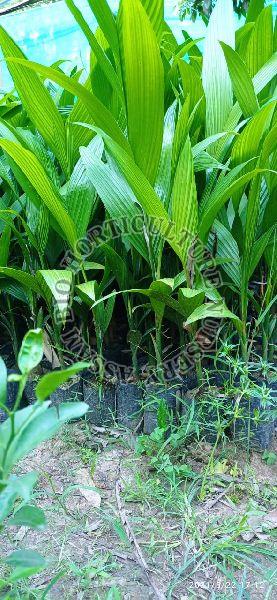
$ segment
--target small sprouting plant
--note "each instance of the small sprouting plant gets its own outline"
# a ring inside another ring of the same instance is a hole
[[[7,418],[0,426],[0,531],[13,525],[30,527],[39,529],[45,526],[46,522],[43,511],[34,505],[32,501],[32,493],[37,480],[37,474],[31,472],[21,476],[12,474],[13,469],[19,460],[28,454],[41,443],[56,434],[65,422],[83,416],[86,412],[88,407],[84,402],[60,404],[59,408],[51,407],[51,400],[46,400],[58,386],[83,369],[88,364],[79,363],[65,370],[48,373],[39,380],[36,387],[37,402],[18,411],[20,405],[25,386],[32,371],[39,365],[43,355],[43,337],[42,330],[36,329],[28,332],[24,338],[18,357],[19,374],[12,376],[12,380],[17,382],[18,390],[14,406],[9,409],[7,405],[8,381],[7,371],[4,361],[0,357],[0,408],[7,413]],[[0,591],[5,588],[10,589],[17,582],[28,578],[44,569],[47,563],[44,557],[32,550],[25,549],[15,551],[3,560],[11,571],[5,579],[0,580]]]
[[[277,462],[277,456],[276,452],[266,450],[263,454],[262,458],[265,463],[270,466],[275,465]]]

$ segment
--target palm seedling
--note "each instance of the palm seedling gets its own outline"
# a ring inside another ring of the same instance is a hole
[[[180,45],[164,22],[163,2],[143,0],[121,0],[117,15],[113,15],[106,1],[88,1],[99,25],[95,33],[91,30],[72,0],[68,0],[68,5],[87,38],[92,56],[89,75],[83,84],[79,73],[65,74],[60,66],[47,67],[28,61],[4,30],[0,30],[0,43],[16,88],[28,117],[22,129],[3,121],[0,143],[9,172],[27,203],[21,211],[24,219],[27,206],[32,208],[32,220],[24,234],[28,247],[34,247],[38,256],[32,265],[24,258],[19,268],[9,267],[8,254],[0,272],[25,288],[31,281],[36,298],[41,295],[49,311],[51,302],[58,303],[55,287],[49,280],[53,270],[53,282],[64,250],[70,250],[72,258],[67,265],[65,277],[71,288],[66,305],[82,285],[91,289],[90,299],[101,357],[103,350],[103,336],[111,316],[113,278],[123,294],[129,331],[137,333],[136,311],[142,295],[147,297],[154,315],[155,333],[152,337],[159,377],[163,379],[163,322],[173,320],[179,324],[182,347],[184,343],[183,321],[191,337],[195,336],[198,322],[207,317],[230,318],[240,337],[243,357],[247,358],[248,304],[254,302],[248,284],[265,256],[270,272],[268,292],[262,306],[266,324],[274,296],[274,278],[271,239],[274,227],[269,223],[275,183],[275,104],[273,97],[276,57],[273,46],[271,7],[249,12],[252,18],[235,33],[232,0],[218,0],[208,25],[203,54],[187,35]],[[88,256],[83,256],[78,239],[87,237],[90,225],[107,220],[117,221],[120,233],[116,245],[112,238],[101,250],[93,248]],[[227,279],[220,289],[208,284],[202,274],[207,244],[217,266]],[[97,269],[90,269],[89,264],[101,255],[101,269],[108,266],[111,273],[110,288],[101,286]],[[105,299],[109,301],[109,318],[102,322],[98,310]],[[12,222],[24,229],[16,210]],[[137,358],[133,341],[131,347],[136,372]],[[193,250],[199,242],[201,250],[196,260]],[[1,237],[7,247],[9,234],[6,230]],[[223,293],[231,303],[232,313],[225,305]],[[53,100],[53,83],[61,91]],[[236,304],[229,292],[235,289],[238,300]],[[262,43],[264,27],[267,31],[267,44]],[[52,88],[44,84],[50,79]]]

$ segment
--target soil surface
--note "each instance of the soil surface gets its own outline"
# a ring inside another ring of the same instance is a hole
[[[254,453],[247,462],[245,456],[232,446],[218,450],[212,473],[207,467],[212,447],[207,444],[196,444],[185,450],[186,466],[201,476],[176,485],[173,479],[165,478],[150,465],[150,458],[135,452],[136,440],[134,436],[118,429],[106,430],[91,427],[83,421],[65,427],[60,436],[42,445],[19,465],[18,472],[38,471],[40,476],[33,501],[46,512],[47,526],[44,530],[10,527],[1,548],[2,555],[21,548],[30,548],[41,553],[48,560],[48,569],[18,587],[20,598],[41,598],[43,590],[49,586],[47,599],[88,599],[126,600],[212,598],[219,599],[244,598],[259,599],[276,597],[273,550],[277,524],[276,465],[268,466],[260,455]],[[204,499],[198,499],[204,476],[207,484]]]

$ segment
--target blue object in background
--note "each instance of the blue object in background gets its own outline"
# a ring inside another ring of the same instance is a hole
[[[63,0],[49,4],[40,4],[22,11],[14,12],[0,17],[0,24],[7,30],[29,59],[49,66],[56,61],[61,59],[72,61],[71,68],[75,65],[86,68],[88,64],[90,51],[88,43],[70,11]],[[180,21],[178,14],[178,0],[165,0],[165,18],[180,44],[183,40],[182,30],[186,31],[195,38],[204,37],[206,28],[202,20],[198,19],[195,23],[190,20]],[[90,9],[86,0],[77,0],[76,3],[92,29],[96,29],[96,21]],[[0,89],[7,91],[12,88],[12,81],[8,72],[6,65],[2,62],[0,80]],[[119,0],[110,0],[109,3],[113,11],[117,10]],[[277,11],[277,1],[273,0],[273,12]],[[237,26],[243,23],[243,18],[239,21],[236,17]]]
[[[0,17],[0,23],[14,39],[29,59],[49,66],[56,61],[62,59],[72,61],[72,68],[76,63],[80,67],[87,67],[89,60],[90,51],[88,43],[70,11],[63,0],[54,3],[34,6],[22,11],[15,12]],[[189,20],[180,22],[178,15],[177,0],[167,0],[165,17],[178,40],[183,42],[182,28],[195,37],[202,37],[205,33],[205,26],[201,19],[195,23]],[[92,29],[96,29],[96,21],[90,9],[86,0],[77,0],[76,3]],[[0,89],[10,89],[13,84],[5,65],[2,63],[0,83]],[[113,11],[117,10],[119,0],[110,0],[109,4]]]

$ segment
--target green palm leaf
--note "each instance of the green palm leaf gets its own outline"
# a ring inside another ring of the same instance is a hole
[[[53,81],[79,98],[85,106],[95,125],[100,128],[114,139],[124,148],[128,151],[130,151],[129,145],[124,135],[112,114],[87,88],[83,85],[59,71],[50,67],[46,67],[35,62],[22,60],[23,59],[9,59],[8,63],[16,63],[24,66],[31,71],[39,73],[46,78],[48,78]]]
[[[10,57],[18,58],[24,61],[20,64],[15,62],[7,61],[8,67],[14,82],[16,88],[22,100],[22,102],[30,118],[53,152],[57,157],[65,173],[69,172],[66,151],[66,135],[63,120],[49,93],[36,73],[30,71],[25,68],[26,59],[23,53],[4,29],[0,26],[0,44],[5,58]]]
[[[143,233],[143,225],[144,221],[141,210],[137,203],[133,194],[123,178],[113,169],[92,154],[91,150],[81,147],[80,151],[83,163],[86,169],[87,176],[97,191],[108,213],[121,230],[123,238],[129,240],[130,242],[147,261],[148,259],[148,251]]]
[[[181,230],[177,232],[178,224],[172,224],[169,219],[168,215],[160,199],[147,179],[129,154],[127,153],[109,137],[98,131],[103,138],[105,146],[107,151],[116,162],[122,174],[125,178],[128,184],[133,191],[135,197],[142,207],[147,216],[152,220],[153,227],[167,239],[170,244],[175,250],[179,257],[182,255],[180,247],[177,240],[178,234],[181,238]]]
[[[197,194],[195,181],[193,160],[189,136],[188,135],[184,147],[181,152],[174,181],[172,193],[172,219],[178,226],[178,230],[183,232],[183,237],[180,242],[182,255],[182,260],[183,264],[187,264],[188,252],[196,236],[198,221],[198,211]]]
[[[218,182],[213,192],[206,203],[202,208],[201,216],[199,224],[199,235],[202,240],[205,241],[208,233],[218,213],[228,199],[232,197],[235,193],[243,188],[248,182],[261,173],[265,173],[266,169],[257,168],[239,177],[238,176],[245,166],[245,163],[236,167],[221,179]]]
[[[160,40],[163,33],[164,19],[164,0],[141,0],[142,3],[152,25],[154,31],[155,31],[158,41]]]
[[[41,293],[40,287],[35,278],[35,277],[21,270],[7,267],[0,267],[0,274],[4,275],[5,277],[9,277],[17,281],[25,287],[39,294]]]
[[[71,297],[72,277],[72,272],[64,269],[65,270],[41,270],[37,272],[36,277],[44,296],[47,301],[50,307],[53,299],[57,307],[58,313],[55,318],[64,325],[66,318]]]
[[[77,239],[76,230],[73,222],[69,215],[65,209],[57,191],[54,189],[53,185],[49,179],[40,163],[34,154],[24,148],[19,144],[8,140],[0,139],[0,145],[15,162],[25,175],[53,216],[71,247],[75,249]]]
[[[272,6],[268,6],[262,10],[257,19],[251,34],[246,53],[246,63],[252,78],[271,57],[273,53],[273,29]]]
[[[219,132],[224,131],[224,127],[233,104],[232,86],[223,52],[218,41],[222,41],[233,48],[235,44],[233,5],[232,0],[218,0],[211,16],[207,30],[203,59],[202,80],[206,98],[206,135],[208,136]]]
[[[264,6],[264,0],[250,0],[249,6],[247,12],[246,21],[247,23],[256,21],[261,11],[263,10]]]
[[[228,309],[224,303],[219,304],[212,303],[208,303],[200,306],[195,309],[186,321],[185,326],[187,326],[205,318],[213,318],[217,319],[228,318],[233,320],[235,325],[238,330],[241,330],[241,322],[239,318],[233,313]]]
[[[110,84],[112,88],[118,96],[123,103],[124,99],[123,90],[120,81],[111,63],[102,49],[95,36],[91,30],[81,12],[72,0],[65,0],[68,7],[74,16],[77,22],[84,33],[90,45],[91,49],[95,56],[98,63]]]
[[[88,0],[88,3],[96,18],[98,23],[104,34],[113,52],[114,52],[117,57],[119,53],[119,47],[117,31],[115,20],[109,5],[106,0]]]
[[[128,136],[132,148],[136,163],[152,184],[155,180],[161,153],[163,134],[164,102],[164,75],[162,62],[156,37],[146,12],[139,0],[122,0],[120,7],[120,17],[118,21],[121,56],[123,67],[123,75],[127,108]]]
[[[240,57],[238,53],[225,43],[221,42],[221,46],[223,50],[232,82],[235,96],[239,103],[244,116],[245,117],[249,117],[256,113],[259,108],[259,105],[257,97],[254,91],[254,85],[246,66],[242,59]]]

